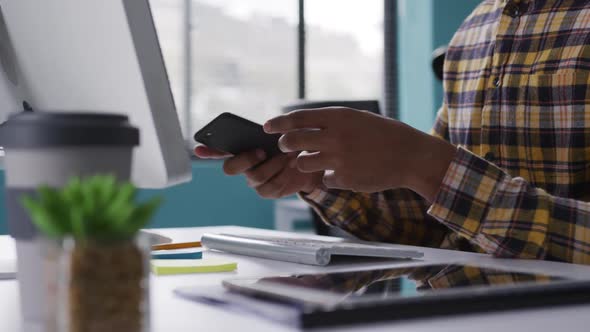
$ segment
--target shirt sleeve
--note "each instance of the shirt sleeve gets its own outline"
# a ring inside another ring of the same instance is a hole
[[[522,178],[511,176],[493,164],[460,147],[445,176],[442,184],[428,213],[438,221],[490,254],[501,257],[545,259],[590,265],[590,203],[551,195],[545,191],[535,187]]]
[[[366,240],[435,247],[439,247],[449,232],[448,228],[438,222],[427,214],[427,210],[430,204],[417,194],[407,189],[389,190],[371,194],[348,191],[320,188],[307,195],[301,194],[300,197],[310,204],[326,223],[340,228],[357,237]],[[438,137],[448,140],[448,131],[446,110],[443,106],[439,112],[432,134]]]

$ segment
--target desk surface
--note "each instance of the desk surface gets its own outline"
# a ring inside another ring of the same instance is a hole
[[[255,327],[255,331],[294,331],[294,329],[251,316],[236,315],[216,308],[183,300],[173,295],[173,289],[183,286],[195,286],[218,285],[223,278],[234,277],[273,275],[279,273],[303,273],[347,270],[351,267],[383,267],[400,266],[404,263],[356,263],[352,265],[332,265],[328,267],[318,267],[287,263],[214,252],[207,252],[206,257],[220,257],[238,262],[238,272],[173,276],[151,276],[152,328],[153,332],[184,331],[235,331],[250,330]],[[336,330],[396,331],[445,331],[454,332],[491,331],[495,332],[516,331],[554,331],[565,328],[569,331],[586,331],[590,312],[590,305],[585,305],[487,314],[479,314],[366,325]],[[534,272],[549,272],[580,279],[590,277],[590,267],[577,265],[548,262],[494,259],[486,255],[425,248],[418,248],[426,253],[423,260],[442,263],[465,262],[474,262],[500,268],[513,268]],[[0,331],[18,331],[19,321],[19,312],[17,283],[13,280],[0,280]],[[192,241],[200,239],[201,234],[208,232],[266,234],[294,236],[293,234],[248,228],[229,226],[217,227],[187,228],[177,229],[159,229],[154,231],[178,241]],[[12,240],[6,236],[0,236],[0,259],[15,257]]]

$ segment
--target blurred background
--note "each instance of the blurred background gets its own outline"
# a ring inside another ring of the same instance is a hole
[[[176,101],[190,101],[189,105],[179,103],[187,136],[221,113],[229,111],[261,123],[279,113],[282,106],[298,98],[298,46],[299,2],[295,0],[151,0],[152,8]],[[306,99],[373,99],[382,95],[383,29],[383,1],[375,0],[314,0],[305,2],[306,42]],[[191,56],[190,69],[184,61],[188,51]],[[190,45],[183,37],[190,33]],[[191,14],[188,21],[184,17],[189,10]]]
[[[280,113],[282,107],[299,100],[379,100],[382,114],[397,118],[421,130],[429,130],[442,99],[442,88],[432,69],[434,50],[447,44],[462,21],[478,4],[477,0],[150,0],[155,23],[182,127],[189,149],[196,145],[192,140],[193,133],[220,113],[231,112],[260,123]],[[285,228],[285,221],[304,231],[311,228],[309,216],[289,200],[274,201],[261,199],[247,187],[243,178],[226,177],[221,170],[221,162],[194,159],[193,164],[193,182],[160,191],[143,190],[142,196],[164,195],[166,202],[153,222],[152,227],[179,227],[229,224],[268,228]],[[6,233],[6,221],[0,218],[0,233]]]

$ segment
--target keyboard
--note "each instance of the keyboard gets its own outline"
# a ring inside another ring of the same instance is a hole
[[[396,245],[363,241],[328,241],[312,239],[276,237],[272,236],[217,234],[203,234],[201,241],[203,246],[209,249],[250,256],[282,261],[304,264],[325,266],[329,264],[333,255],[389,258],[396,259],[415,259],[423,257],[423,253],[418,251],[403,249]]]

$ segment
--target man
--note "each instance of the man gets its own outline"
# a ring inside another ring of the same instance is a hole
[[[268,160],[261,150],[232,157],[225,161],[224,170],[228,175],[245,174],[249,183],[262,197],[275,198],[298,193],[330,224],[340,227],[362,239],[485,252],[500,257],[547,259],[590,265],[590,167],[590,0],[488,0],[480,4],[461,26],[451,41],[446,57],[444,80],[445,99],[437,117],[431,137],[397,121],[350,109],[325,109],[296,111],[270,120],[263,126],[268,133],[281,133],[280,146],[284,154]],[[197,155],[206,158],[226,157],[221,153],[202,146],[196,148]]]

